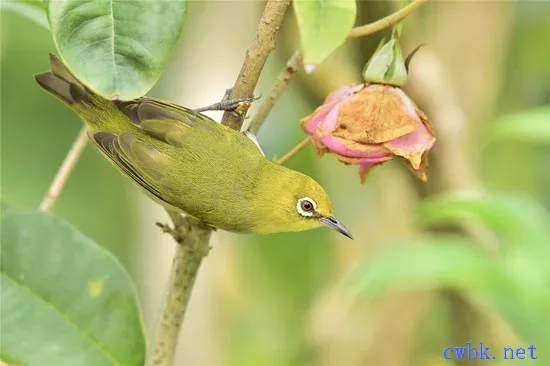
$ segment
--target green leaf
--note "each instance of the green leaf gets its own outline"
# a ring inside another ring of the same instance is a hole
[[[22,16],[47,29],[49,29],[48,23],[42,2],[38,0],[21,0],[15,1],[2,1],[0,2],[2,10],[6,9],[14,12]]]
[[[469,220],[477,220],[493,229],[503,245],[502,255],[503,263],[507,265],[509,271],[524,279],[525,286],[545,290],[550,282],[550,228],[550,219],[542,207],[535,201],[529,198],[504,195],[495,195],[471,197],[455,195],[443,195],[424,201],[420,208],[421,221],[429,225],[439,225],[460,224]]]
[[[0,356],[2,360],[15,365],[88,365],[92,366],[113,365],[143,365],[145,356],[145,341],[135,291],[130,279],[122,267],[114,257],[68,224],[48,214],[10,211],[1,216],[1,307],[2,317]]]
[[[550,344],[550,334],[548,330],[550,326],[550,297],[547,290],[530,284],[528,280],[509,271],[506,265],[476,249],[473,243],[458,237],[438,236],[440,237],[419,237],[402,241],[375,255],[365,258],[348,279],[353,296],[375,296],[396,289],[433,288],[445,287],[459,290],[474,301],[484,299],[508,321],[523,340],[537,344]],[[550,356],[549,350],[540,350],[546,356]]]
[[[459,224],[464,220],[479,220],[497,231],[504,243],[514,247],[545,248],[550,240],[549,224],[550,220],[543,208],[534,200],[524,197],[519,197],[506,195],[468,196],[456,194],[443,195],[424,201],[420,207],[420,218],[426,225],[438,225]]]
[[[307,72],[312,71],[315,66],[320,63],[336,49],[343,44],[354,24],[356,16],[356,2],[352,0],[295,0],[293,2],[300,33],[304,64]]]
[[[21,210],[14,206],[4,199],[0,200],[0,217],[3,217],[12,214],[17,213],[21,212],[19,211]]]
[[[50,26],[54,40],[62,58],[82,81],[99,94],[107,98],[118,97],[122,99],[131,99],[139,97],[148,92],[159,78],[171,52],[174,48],[183,26],[187,0],[128,1],[124,0],[78,0],[56,1],[46,0],[46,9]]]
[[[421,236],[405,240],[389,247],[380,253],[364,260],[350,278],[350,284],[355,293],[373,296],[381,295],[392,289],[418,287],[434,287],[465,288],[483,290],[497,290],[502,293],[508,292],[509,284],[505,278],[505,270],[481,251],[476,249],[474,244],[467,240],[459,237],[425,237]]]
[[[489,126],[485,135],[486,143],[507,139],[533,143],[546,144],[550,144],[550,106],[540,108],[527,110],[518,113],[502,116]]]

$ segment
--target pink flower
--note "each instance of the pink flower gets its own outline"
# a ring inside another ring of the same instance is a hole
[[[358,164],[362,184],[371,168],[397,157],[404,158],[407,165],[420,180],[427,181],[428,153],[435,141],[432,126],[425,114],[419,110],[409,97],[398,87],[388,85],[366,84],[346,86],[330,94],[322,105],[311,114],[300,121],[304,131],[311,135],[314,148],[319,155],[330,152],[336,155],[339,160],[346,164]]]

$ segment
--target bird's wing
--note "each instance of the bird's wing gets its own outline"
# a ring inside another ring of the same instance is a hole
[[[137,126],[149,135],[176,147],[194,148],[200,140],[199,136],[208,136],[211,146],[219,146],[229,144],[233,145],[232,149],[240,149],[244,152],[247,151],[252,154],[263,153],[254,137],[243,134],[237,134],[228,127],[220,124],[207,116],[184,107],[151,98],[141,98],[131,101],[116,101],[118,108]],[[241,139],[242,135],[249,138]]]
[[[207,131],[214,134],[222,134],[223,128],[215,121],[206,116],[187,108],[176,105],[151,98],[138,98],[140,99],[129,101],[117,101],[115,102],[120,111],[124,113],[131,121],[135,125],[139,127],[151,136],[175,146],[179,146],[183,137],[190,132],[189,128],[193,128],[194,132],[203,131]]]
[[[97,132],[92,135],[94,141],[105,155],[119,168],[143,188],[156,198],[168,204],[169,199],[166,196],[170,189],[168,182],[169,175],[174,162],[172,158],[167,155],[160,152],[150,145],[139,140],[130,133],[123,133],[119,135],[108,132]]]
[[[171,199],[180,195],[177,191],[181,182],[175,184],[174,179],[183,173],[189,176],[192,172],[181,172],[181,162],[177,159],[189,159],[188,163],[199,164],[206,159],[213,166],[223,168],[227,155],[236,151],[243,157],[247,154],[261,154],[256,145],[242,134],[224,130],[229,128],[221,125],[206,116],[185,108],[148,98],[142,98],[132,101],[114,101],[118,108],[123,113],[152,140],[146,139],[137,132],[126,131],[119,134],[111,132],[95,132],[92,136],[95,143],[114,164],[153,196],[162,202],[172,205]]]

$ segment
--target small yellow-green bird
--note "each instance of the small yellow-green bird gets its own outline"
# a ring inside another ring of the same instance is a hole
[[[204,115],[183,107],[155,99],[145,97],[130,101],[110,100],[97,95],[76,78],[58,57],[51,55],[51,71],[34,76],[40,86],[61,100],[80,116],[90,128],[89,138],[118,169],[131,178],[156,202],[191,216],[213,227],[237,233],[258,233],[263,234],[307,230],[325,225],[353,239],[349,231],[333,215],[331,203],[323,188],[314,180],[303,174],[278,165],[267,159],[254,141],[245,134],[220,124]]]

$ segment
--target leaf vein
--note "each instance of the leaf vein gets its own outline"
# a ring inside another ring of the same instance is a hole
[[[67,41],[71,41],[70,40],[74,33],[78,31],[80,29],[85,25],[91,22],[100,18],[108,16],[108,14],[102,14],[86,20],[81,23],[73,29],[71,31],[67,37]]]
[[[110,12],[112,24],[112,31],[111,35],[112,39],[112,62],[114,70],[113,79],[114,77],[114,89],[116,92],[117,88],[117,82],[118,78],[117,71],[117,66],[115,56],[115,26],[114,9],[113,4],[114,0],[110,0],[109,2],[110,6]]]
[[[100,43],[108,40],[112,37],[107,37],[95,41],[86,45],[74,54],[73,57],[74,58],[82,52],[88,48],[98,43]]]

